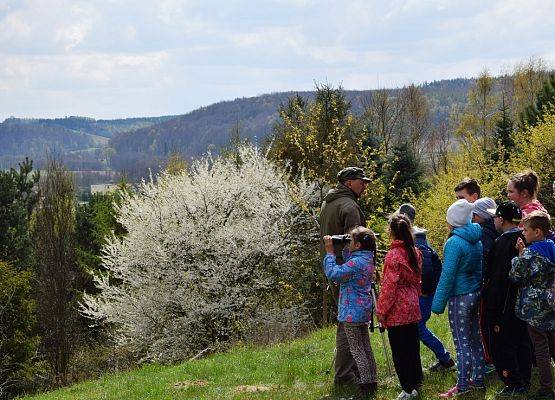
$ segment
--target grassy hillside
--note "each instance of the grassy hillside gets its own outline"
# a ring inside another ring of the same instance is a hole
[[[297,399],[301,400],[318,399],[349,399],[349,395],[345,393],[333,393],[332,376],[325,373],[331,364],[334,345],[334,328],[325,328],[299,340],[264,348],[257,348],[240,345],[228,352],[174,366],[149,365],[132,372],[106,376],[100,380],[87,382],[38,396],[24,398],[28,400],[70,400],[148,399],[152,400],[181,399]],[[394,374],[388,375],[380,337],[377,331],[371,335],[373,349],[378,363],[380,389],[376,399],[394,399],[399,391],[397,380]],[[436,398],[439,392],[452,386],[456,380],[456,371],[446,373],[426,374],[422,399]],[[496,376],[490,375],[487,380],[488,390],[484,393],[476,392],[464,397],[468,399],[493,399],[502,386]],[[452,345],[445,315],[433,317],[431,325],[437,334],[447,343],[452,352]],[[433,356],[427,348],[422,347],[423,366],[427,367],[433,363]],[[537,378],[534,374],[533,382],[537,385]]]

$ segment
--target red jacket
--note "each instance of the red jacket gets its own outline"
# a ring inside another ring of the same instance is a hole
[[[421,318],[419,303],[419,296],[421,292],[421,283],[422,257],[420,251],[416,249],[418,264],[418,270],[416,273],[409,265],[408,253],[404,247],[404,241],[396,240],[391,243],[390,249],[386,255],[384,265],[383,276],[379,298],[377,304],[377,313],[381,316],[385,327],[404,325],[412,323],[419,322]]]

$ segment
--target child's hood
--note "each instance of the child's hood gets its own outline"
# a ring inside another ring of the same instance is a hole
[[[535,252],[548,259],[553,263],[555,263],[555,243],[550,240],[543,240],[532,243],[529,247],[530,250]]]
[[[459,227],[453,228],[452,234],[460,237],[470,243],[473,244],[477,242],[481,239],[482,229],[480,225],[476,223],[468,223],[467,225]]]

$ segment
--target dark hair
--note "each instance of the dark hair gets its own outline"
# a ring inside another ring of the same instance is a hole
[[[393,214],[389,220],[389,229],[395,239],[403,241],[406,250],[409,258],[409,264],[412,270],[416,272],[419,272],[418,264],[418,260],[413,236],[411,232],[411,222],[405,214]]]
[[[460,183],[455,186],[454,191],[457,192],[462,190],[466,190],[469,195],[478,194],[478,197],[481,197],[481,189],[477,181],[478,180],[476,180],[472,178],[466,177]]]
[[[550,222],[550,217],[547,213],[537,210],[525,216],[522,220],[522,225],[528,226],[532,229],[540,229],[544,235],[548,234],[551,229]]]
[[[533,170],[528,170],[516,174],[511,177],[509,181],[513,184],[514,188],[517,189],[519,193],[526,189],[531,197],[535,197],[538,191],[539,187],[539,180],[538,176]]]
[[[349,232],[354,241],[361,244],[361,250],[368,250],[373,252],[374,256],[376,255],[376,240],[374,232],[371,229],[360,226],[356,226]]]

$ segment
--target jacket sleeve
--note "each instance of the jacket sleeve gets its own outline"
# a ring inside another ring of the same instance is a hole
[[[357,266],[355,261],[351,260],[344,264],[340,265],[336,263],[336,255],[327,254],[324,258],[323,262],[324,270],[326,275],[331,281],[338,282],[344,282],[348,281],[356,274],[357,270]]]
[[[454,284],[457,270],[460,259],[460,250],[456,242],[448,240],[444,247],[444,262],[440,278],[432,304],[432,311],[439,314],[444,312],[447,302],[453,291]]]
[[[526,257],[526,250],[522,257],[517,256],[512,259],[511,263],[512,267],[509,273],[509,279],[518,284],[523,284],[528,280],[531,269],[531,260]]]
[[[396,300],[396,289],[400,276],[399,267],[386,256],[384,263],[384,274],[382,281],[381,288],[377,304],[377,313],[383,316],[387,315]]]

